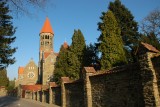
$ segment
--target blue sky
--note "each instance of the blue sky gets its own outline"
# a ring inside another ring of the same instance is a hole
[[[16,30],[15,36],[17,37],[16,41],[11,45],[19,48],[18,49],[17,51],[14,55],[16,58],[16,63],[12,65],[9,66],[7,70],[8,72],[8,77],[11,79],[18,76],[18,67],[21,66],[25,66],[29,61],[32,58],[38,66],[39,50],[39,34],[47,15],[50,20],[54,33],[54,52],[58,52],[61,45],[62,44],[63,44],[65,40],[70,44],[71,44],[71,38],[75,29],[80,29],[82,32],[85,38],[86,42],[86,44],[97,42],[97,38],[99,37],[100,33],[97,29],[98,28],[97,23],[101,21],[99,17],[100,17],[102,12],[105,11],[106,13],[108,6],[109,2],[115,0],[53,0],[53,2],[48,5],[46,9],[42,11],[40,10],[34,10],[30,9],[36,13],[30,17],[31,16],[24,16],[17,18],[13,19],[14,26],[17,27],[17,32]],[[135,18],[136,22],[141,22],[143,18],[147,16],[151,11],[157,8],[160,8],[160,0],[121,0],[122,4],[124,4],[131,12]]]

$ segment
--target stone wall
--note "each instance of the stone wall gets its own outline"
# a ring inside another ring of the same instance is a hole
[[[44,97],[44,101],[45,103],[49,103],[49,90],[45,90],[43,91]]]
[[[159,93],[160,91],[160,56],[153,58],[152,61],[154,68],[156,72],[157,81]],[[160,92],[159,95],[160,97]]]
[[[70,80],[69,77],[61,77],[61,83],[59,87],[55,82],[50,82],[49,85],[43,86],[39,88],[35,88],[38,92],[32,90],[34,89],[28,89],[31,91],[27,91],[23,90],[19,91],[22,92],[22,98],[23,96],[23,92],[25,92],[26,94],[25,98],[30,98],[31,96],[32,95],[26,93],[28,92],[36,92],[35,96],[32,96],[34,98],[31,99],[35,100],[48,103],[50,104],[54,104],[63,107],[160,107],[160,55],[152,46],[145,44],[143,45],[147,48],[145,49],[140,49],[143,50],[139,52],[139,62],[134,64],[126,65],[113,68],[111,70],[99,71],[95,71],[93,67],[85,67],[82,71],[81,77],[79,80],[73,81]]]
[[[143,107],[144,105],[143,101],[142,88],[141,81],[140,72],[137,65],[129,65],[122,68],[117,68],[121,71],[113,72],[112,70],[110,71],[105,72],[101,74],[98,72],[97,76],[95,73],[94,75],[89,77],[90,79],[91,84],[92,100],[92,106],[95,107]],[[115,69],[114,71],[116,71]]]
[[[66,83],[64,84],[65,88],[66,100],[66,107],[84,107],[84,96],[83,85],[83,81],[79,81],[77,82],[78,81],[71,83]]]
[[[157,82],[157,78],[155,70],[153,66],[154,65],[151,60],[153,58],[155,58],[156,53],[151,52],[147,52],[147,53],[140,55],[139,58],[140,68],[142,80],[143,89],[143,93],[145,106],[153,107],[154,106],[158,107],[160,106],[158,86]]]
[[[43,95],[42,91],[37,91],[39,92],[38,95],[39,93],[39,97],[38,101],[42,102],[42,93]]]
[[[6,91],[5,86],[0,86],[0,96],[4,96],[7,95],[7,89]]]
[[[52,87],[52,103],[60,106],[61,104],[61,87]]]

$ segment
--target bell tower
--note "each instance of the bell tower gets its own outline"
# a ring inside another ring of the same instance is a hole
[[[47,56],[52,54],[54,53],[53,46],[53,41],[54,33],[53,31],[49,20],[48,17],[47,17],[41,30],[39,36],[40,36],[39,51],[39,62],[38,73],[39,77],[38,75],[38,80],[40,84],[45,84],[45,83],[47,80],[48,76],[50,76],[51,75],[53,71],[52,66],[49,61],[52,59],[47,59],[46,61],[46,58]]]
[[[42,53],[50,53],[54,51],[53,48],[53,42],[54,32],[53,31],[49,20],[48,17],[47,17],[41,30],[40,35],[40,48],[39,53],[40,51],[40,56],[39,57],[41,61],[42,58]]]

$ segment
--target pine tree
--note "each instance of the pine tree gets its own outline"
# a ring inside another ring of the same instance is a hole
[[[64,47],[64,45],[62,45],[60,49],[59,55],[58,56],[57,61],[55,65],[54,76],[54,80],[59,83],[61,77],[64,76],[69,76],[67,72],[68,72],[68,66],[69,68],[68,59],[68,48]]]
[[[108,11],[105,13],[103,12],[101,17],[99,18],[103,21],[98,23],[98,28],[101,32],[101,34],[99,38],[98,37],[99,44],[98,48],[99,50],[102,54],[100,62],[102,71],[103,70],[106,69],[109,69],[115,66],[121,65],[126,63],[126,61],[125,52],[124,52],[122,39],[120,33],[121,35],[120,27],[119,29],[118,24],[114,15],[112,12],[113,11]]]
[[[8,15],[9,13],[9,9],[6,5],[6,3],[1,1],[0,4],[0,68],[6,68],[9,64],[13,64],[15,62],[15,58],[12,57],[13,53],[15,53],[16,49],[17,48],[12,48],[11,45],[15,40],[17,38],[13,36],[15,32],[15,28],[13,26],[11,21],[12,17],[9,15]]]
[[[86,47],[85,40],[83,35],[81,31],[79,29],[77,30],[78,31],[74,30],[74,33],[72,37],[72,42],[70,48],[71,55],[73,55],[74,53],[75,57],[77,57],[78,60],[80,65],[78,66],[80,67],[79,70],[82,70],[83,65],[84,66],[83,62],[84,60],[84,54]]]
[[[122,4],[121,4],[120,0],[115,0],[114,2],[110,2],[109,7],[108,7],[113,13],[118,23],[118,27],[119,26],[121,31],[121,35],[123,40],[126,51],[127,52],[126,55],[128,54],[129,56],[127,58],[129,62],[133,62],[135,56],[132,56],[135,48],[138,45],[140,36],[138,32],[138,24],[134,19],[134,17],[128,9]],[[133,57],[130,57],[131,56]]]

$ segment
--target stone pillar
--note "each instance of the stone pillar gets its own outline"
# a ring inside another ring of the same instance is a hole
[[[53,94],[52,87],[56,85],[56,83],[54,82],[50,82],[49,85],[49,104],[52,104],[53,102]]]
[[[36,100],[36,91],[33,91],[34,96],[33,97],[34,100]]]
[[[32,91],[32,100],[34,100],[34,95],[35,97],[34,92],[34,91]]]
[[[83,71],[81,72],[83,72],[84,86],[84,98],[85,104],[84,102],[85,106],[86,107],[92,107],[92,98],[91,85],[90,81],[89,76],[94,75],[92,74],[96,72],[93,67],[84,67]]]
[[[18,92],[17,93],[17,97],[20,98],[22,98],[22,87],[20,83],[17,90]]]
[[[40,101],[39,89],[37,92],[37,101]]]
[[[42,92],[42,102],[45,102],[45,93],[43,89]]]
[[[61,77],[61,101],[62,105],[60,106],[65,107],[66,107],[66,95],[65,88],[64,84],[67,82],[69,82],[69,77]]]
[[[160,101],[158,88],[157,81],[156,73],[153,66],[152,61],[151,59],[157,54],[153,52],[147,52],[144,54],[140,55],[139,59],[141,71],[142,81],[143,88],[144,104],[145,102],[144,106],[153,106],[160,107]]]
[[[151,69],[153,76],[153,84],[152,82],[153,86],[153,89],[155,101],[156,107],[160,107],[160,98],[158,89],[157,80],[156,73],[153,66],[151,59],[152,58],[153,58],[155,54],[153,53],[149,52],[147,53],[148,55],[148,60],[149,68]]]

